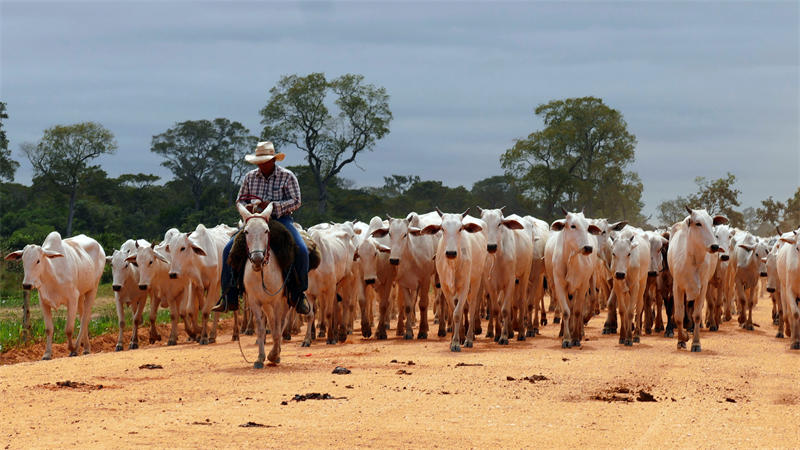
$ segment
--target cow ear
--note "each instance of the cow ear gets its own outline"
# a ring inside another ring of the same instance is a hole
[[[112,262],[112,258],[113,260],[112,256],[106,256],[106,259],[105,257],[106,264],[111,264]]]
[[[663,246],[667,246],[669,242],[669,240],[663,237],[660,237],[662,245]]]
[[[587,229],[588,232],[593,235],[598,235],[602,233],[602,230],[598,227],[595,225],[589,225]]]
[[[463,225],[461,228],[469,233],[473,233],[482,231],[483,229],[479,224],[472,222],[470,222]]]
[[[503,225],[510,229],[515,230],[519,230],[524,229],[524,226],[518,221],[514,219],[504,219],[502,222]]]
[[[64,257],[64,255],[62,253],[54,251],[45,251],[44,254],[46,257],[51,258],[55,258]]]
[[[380,229],[373,230],[370,236],[373,237],[377,238],[381,238],[385,236],[389,233],[389,230],[385,228],[378,228]]]
[[[389,253],[391,251],[390,247],[387,246],[379,243],[377,246],[378,251],[385,253]]]
[[[431,235],[436,234],[440,229],[441,231],[441,225],[431,224],[423,228],[420,232],[420,234],[427,235]]]
[[[748,251],[752,251],[754,247],[753,246],[749,246],[744,244],[739,244],[739,247],[744,249]]]
[[[720,215],[717,215],[713,217],[713,225],[717,225],[726,224],[730,221],[725,217]]]
[[[796,244],[797,238],[795,237],[789,238],[785,237],[781,237],[780,240],[782,241],[793,245]]]
[[[552,223],[550,228],[552,229],[550,230],[558,231],[562,230],[565,226],[565,220],[561,219],[562,220],[557,220]]]
[[[206,256],[207,255],[205,251],[200,247],[194,244],[192,244],[191,247],[194,252],[195,253],[202,256]]]
[[[616,231],[621,231],[628,223],[629,222],[623,220],[609,225],[609,229]]]
[[[408,226],[408,232],[413,236],[419,236],[421,233],[421,229],[417,227],[413,226]]]
[[[17,260],[21,258],[23,253],[23,250],[17,250],[6,255],[4,259],[7,260]]]
[[[169,260],[162,254],[158,251],[154,251],[155,256],[159,259],[166,263],[169,263]]]

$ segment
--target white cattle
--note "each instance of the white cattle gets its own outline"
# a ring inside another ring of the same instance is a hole
[[[376,331],[376,339],[387,339],[386,331],[390,312],[390,296],[396,273],[396,266],[389,264],[390,241],[388,236],[377,237],[372,235],[373,231],[388,227],[388,220],[382,220],[376,216],[371,219],[368,229],[364,233],[364,237],[357,246],[354,256],[360,267],[367,293],[374,292],[378,302],[378,327]],[[362,332],[364,324],[362,318]]]
[[[661,309],[663,301],[659,287],[660,274],[665,270],[663,250],[665,250],[669,241],[659,233],[652,231],[646,231],[644,235],[648,242],[649,246],[649,261],[647,278],[644,295],[644,324],[643,328],[646,334],[650,335],[653,325],[656,332],[663,331],[664,327],[661,314]]]
[[[791,237],[785,236],[781,236],[781,241],[785,242],[778,252],[777,259],[777,271],[781,286],[781,294],[783,310],[785,316],[789,316],[792,341],[790,348],[796,350],[800,349],[800,229],[793,231]]]
[[[582,212],[573,214],[563,210],[566,219],[555,220],[551,225],[551,230],[555,231],[548,240],[545,250],[545,266],[552,293],[561,309],[562,319],[562,347],[580,346],[580,342],[583,337],[583,310],[586,304],[589,283],[595,268],[595,260],[592,255],[593,250],[591,235],[598,235],[602,231],[596,226],[588,223]]]
[[[752,309],[757,301],[759,276],[767,277],[766,265],[761,259],[767,257],[768,249],[765,243],[748,233],[738,240],[735,250],[736,260],[735,286],[737,301],[737,308],[739,312],[738,322],[745,330],[754,330],[752,319]]]
[[[709,281],[709,285],[707,295],[708,301],[706,319],[706,324],[710,331],[717,331],[724,316],[729,320],[731,316],[729,299],[733,291],[733,281],[736,271],[735,264],[731,264],[731,256],[734,252],[734,229],[723,223],[714,227],[714,234],[720,249],[717,264],[714,273]]]
[[[437,245],[435,263],[443,295],[453,312],[453,334],[450,346],[451,351],[456,352],[460,351],[463,312],[465,304],[469,304],[470,310],[469,317],[474,318],[478,313],[480,285],[482,280],[485,257],[486,237],[482,231],[485,224],[475,218],[468,216],[469,209],[462,214],[445,214],[437,209],[441,219],[441,224],[431,224],[424,227],[421,232],[425,235],[432,235],[441,231],[442,236]],[[468,330],[464,342],[465,347],[473,347],[475,332],[475,320],[469,320]]]
[[[484,287],[488,296],[491,312],[495,327],[494,334],[490,323],[488,327],[487,337],[494,336],[499,345],[508,345],[516,327],[518,340],[525,340],[524,323],[530,299],[527,297],[534,252],[533,231],[530,224],[515,214],[504,218],[502,209],[481,209],[481,220],[485,221],[486,249],[488,253],[484,278]]]
[[[139,275],[137,267],[126,259],[132,255],[135,257],[138,245],[150,245],[142,239],[141,242],[130,239],[123,243],[119,250],[114,250],[112,255],[106,257],[106,262],[111,265],[112,273],[112,287],[114,294],[119,327],[118,338],[115,350],[119,351],[123,350],[123,333],[125,326],[124,308],[127,304],[131,308],[133,321],[132,334],[129,349],[138,349],[138,328],[142,321],[142,317],[147,297],[147,291],[139,288]]]
[[[200,344],[204,345],[215,341],[217,323],[219,314],[215,312],[211,333],[208,332],[208,321],[212,308],[216,303],[221,291],[220,284],[223,249],[229,240],[228,236],[222,232],[209,230],[202,223],[190,234],[184,233],[173,235],[166,241],[165,250],[169,255],[170,267],[169,278],[178,279],[191,284],[190,295],[186,296],[185,310],[192,329],[197,325],[195,316],[199,310],[201,317],[200,331],[186,329],[190,334],[194,333]]]
[[[778,239],[773,244],[766,258],[764,258],[764,262],[767,268],[767,283],[766,288],[778,310],[773,323],[778,326],[777,338],[784,338],[785,334],[791,336],[791,315],[784,308],[781,285],[777,267],[777,256],[782,246],[787,245],[785,241]],[[787,233],[785,237],[789,239],[793,237],[793,233]]]
[[[619,343],[630,347],[633,342],[639,342],[641,336],[642,322],[642,313],[644,306],[644,295],[650,264],[650,247],[647,237],[642,230],[627,226],[613,240],[611,252],[612,256],[611,271],[614,277],[613,282],[613,289],[618,303],[620,322]],[[631,329],[636,317],[635,330]]]
[[[156,327],[157,312],[159,307],[168,307],[170,311],[171,325],[171,331],[167,342],[168,346],[176,345],[178,334],[178,321],[179,317],[183,319],[188,336],[193,337],[194,329],[189,319],[185,306],[190,294],[192,284],[179,279],[173,279],[169,277],[170,265],[169,255],[165,250],[167,239],[173,235],[181,234],[174,228],[166,232],[165,241],[155,246],[149,245],[141,245],[137,248],[135,253],[128,257],[127,261],[136,264],[138,271],[138,287],[150,294],[149,332],[149,340],[151,344],[162,339]]]
[[[52,343],[54,330],[51,310],[63,305],[67,307],[65,334],[71,356],[75,356],[82,343],[84,355],[90,353],[90,345],[88,327],[92,308],[105,264],[105,254],[99,243],[83,234],[62,240],[61,235],[54,231],[47,236],[41,246],[30,244],[23,249],[7,254],[5,260],[22,260],[24,269],[23,288],[27,290],[38,289],[47,336],[45,352],[42,359],[47,360],[52,359]],[[80,314],[80,330],[74,343],[72,337],[76,313]]]
[[[523,221],[527,222],[528,226],[532,233],[533,247],[533,254],[531,271],[529,276],[528,291],[527,297],[529,300],[528,312],[526,314],[526,321],[528,328],[526,335],[528,337],[533,337],[539,333],[539,325],[547,325],[546,312],[544,304],[544,281],[546,272],[544,260],[546,243],[550,235],[550,227],[548,223],[542,220],[529,216],[524,216]]]
[[[422,215],[412,212],[405,219],[389,218],[388,227],[382,227],[372,232],[373,237],[389,236],[390,244],[389,263],[397,267],[396,280],[398,287],[399,303],[404,306],[398,322],[398,333],[404,330],[404,339],[413,339],[414,305],[419,296],[420,323],[418,334],[418,339],[427,339],[429,325],[427,319],[429,292],[431,281],[435,273],[434,261],[435,249],[435,238],[431,235],[420,235],[421,228],[440,219],[436,212],[428,213]]]
[[[317,304],[320,326],[320,334],[324,329],[327,337],[326,344],[335,344],[339,341],[344,342],[347,337],[347,320],[349,316],[349,294],[341,295],[340,285],[348,283],[352,270],[354,249],[352,243],[352,237],[348,230],[335,227],[311,227],[308,232],[320,253],[320,266],[313,271],[309,272],[309,285],[307,294],[311,300]]]
[[[689,214],[684,220],[673,225],[670,235],[670,242],[668,250],[668,264],[673,278],[674,320],[678,333],[678,348],[686,348],[687,335],[683,327],[684,311],[685,306],[690,311],[694,326],[691,352],[701,352],[700,329],[702,325],[702,314],[709,281],[716,267],[717,255],[720,249],[713,231],[713,226],[727,223],[727,218],[717,215],[712,218],[705,209],[693,210],[686,207]]]

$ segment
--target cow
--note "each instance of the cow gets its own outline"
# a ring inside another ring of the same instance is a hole
[[[544,304],[544,295],[545,265],[544,261],[545,251],[545,246],[550,234],[550,227],[548,223],[536,218],[529,216],[524,216],[523,220],[527,222],[530,230],[532,231],[533,247],[533,253],[532,264],[528,286],[528,292],[527,297],[530,301],[528,308],[529,311],[526,316],[529,328],[526,333],[526,337],[535,337],[539,332],[539,325],[547,325],[546,312]]]
[[[613,290],[618,303],[620,322],[621,322],[619,343],[630,347],[633,342],[639,342],[642,328],[642,313],[644,305],[644,292],[647,282],[648,273],[650,266],[650,246],[647,238],[642,230],[627,226],[614,239],[611,250],[611,271],[613,275]],[[631,330],[636,317],[635,330]]]
[[[388,236],[377,237],[373,235],[373,231],[388,228],[388,221],[381,220],[377,215],[370,220],[368,228],[364,233],[364,237],[359,244],[354,254],[354,258],[359,262],[367,291],[373,291],[378,300],[378,326],[376,330],[376,338],[380,340],[387,339],[387,325],[389,320],[391,292],[396,274],[396,266],[389,264],[390,242]],[[362,332],[364,326],[362,321]]]
[[[220,292],[222,257],[223,250],[229,239],[224,232],[208,230],[203,224],[199,224],[191,234],[181,233],[173,235],[166,242],[164,249],[169,254],[170,266],[169,278],[180,279],[187,283],[191,283],[191,296],[186,297],[185,309],[191,326],[196,328],[196,320],[195,315],[199,311],[201,315],[201,321],[200,330],[193,330],[200,344],[205,345],[215,342],[217,325],[219,314],[215,312],[211,332],[208,331],[208,321],[212,307],[216,304]]]
[[[470,307],[469,317],[474,318],[478,313],[480,285],[482,281],[484,263],[486,256],[484,249],[487,244],[486,236],[482,232],[485,225],[479,220],[468,216],[469,208],[462,214],[443,213],[437,208],[437,212],[441,218],[441,223],[427,225],[420,231],[424,235],[432,235],[441,231],[442,235],[437,245],[435,263],[441,289],[449,307],[453,310],[453,334],[450,345],[451,352],[460,352],[463,311],[466,304]],[[470,320],[463,346],[469,348],[473,346],[475,331],[475,320]]]
[[[792,342],[790,348],[796,350],[800,350],[800,229],[792,232],[791,236],[781,236],[780,240],[786,243],[778,250],[777,261],[777,271],[781,286],[781,294],[784,316],[788,316],[790,322],[790,326]]]
[[[504,217],[502,209],[479,209],[481,213],[481,219],[485,224],[487,258],[484,279],[484,286],[488,297],[495,328],[493,334],[491,321],[488,325],[487,338],[492,334],[499,345],[507,345],[514,334],[513,324],[517,324],[517,340],[524,340],[526,333],[524,329],[525,319],[528,309],[528,286],[532,269],[534,248],[532,230],[528,222],[516,215]]]
[[[689,214],[684,220],[673,225],[671,229],[668,253],[668,261],[673,279],[674,319],[678,334],[677,349],[686,348],[687,335],[683,327],[684,307],[690,311],[694,325],[691,352],[701,352],[700,331],[702,324],[702,314],[709,281],[715,269],[720,249],[712,227],[729,222],[725,216],[717,215],[712,218],[705,209],[695,210],[685,207]]]
[[[114,250],[112,255],[106,257],[106,261],[112,268],[112,288],[114,292],[116,309],[119,327],[118,338],[115,349],[117,351],[123,351],[123,334],[125,326],[125,319],[124,308],[127,304],[131,309],[133,321],[132,334],[129,349],[138,349],[138,328],[141,323],[148,292],[139,289],[139,274],[136,265],[127,260],[131,255],[135,255],[140,242],[129,239],[123,243],[119,250]],[[142,245],[150,245],[146,241],[142,241]]]
[[[580,342],[583,336],[583,311],[590,280],[595,268],[595,261],[592,256],[593,250],[591,235],[598,235],[602,232],[597,226],[588,223],[582,212],[572,213],[562,209],[565,218],[554,221],[551,225],[552,233],[545,248],[545,264],[548,282],[561,310],[562,319],[562,349],[581,345]]]
[[[88,327],[93,305],[106,260],[103,248],[96,240],[82,234],[63,240],[58,232],[54,231],[48,234],[41,246],[32,244],[26,245],[24,249],[12,252],[5,256],[6,260],[22,260],[24,269],[23,290],[37,289],[46,329],[46,347],[42,360],[50,360],[52,356],[53,327],[52,310],[62,305],[67,307],[65,334],[71,357],[76,355],[82,343],[84,355],[91,352]],[[80,314],[80,330],[74,343],[72,338],[76,314]]]
[[[767,277],[767,270],[765,264],[761,259],[767,257],[768,249],[765,243],[748,233],[737,243],[736,250],[735,286],[737,301],[737,308],[739,312],[738,322],[742,328],[753,331],[754,327],[752,319],[752,308],[757,303],[759,277]]]
[[[734,229],[724,224],[722,224],[714,227],[714,233],[720,248],[719,257],[714,273],[709,281],[709,286],[707,294],[708,300],[706,319],[706,324],[710,331],[717,331],[725,313],[725,317],[730,317],[729,300],[728,300],[732,290],[734,276],[736,271],[735,264],[731,264],[731,256],[734,252]]]
[[[434,262],[435,246],[435,237],[431,235],[421,235],[421,228],[430,223],[434,223],[440,219],[436,212],[420,215],[412,211],[403,219],[389,217],[389,224],[371,232],[371,236],[379,238],[388,235],[390,242],[389,262],[397,268],[395,280],[398,287],[398,302],[403,305],[399,321],[397,333],[403,333],[403,337],[408,340],[413,339],[414,305],[419,296],[420,322],[417,339],[427,339],[429,328],[427,319],[429,291],[435,271]]]
[[[776,336],[778,338],[784,338],[785,334],[791,336],[791,316],[788,311],[784,311],[780,279],[778,275],[777,264],[777,256],[780,248],[787,243],[778,239],[773,244],[767,256],[763,261],[767,268],[767,281],[766,290],[770,295],[777,310],[774,319],[774,324],[778,326],[778,330]],[[791,233],[787,233],[787,238],[792,238]]]
[[[651,334],[652,330],[659,332],[664,330],[664,326],[661,314],[661,310],[663,302],[663,298],[659,289],[659,276],[666,268],[664,262],[664,255],[662,250],[666,249],[668,244],[668,239],[659,233],[652,231],[645,231],[644,235],[648,242],[649,246],[649,261],[647,278],[644,295],[644,323],[643,328],[646,334]]]
[[[150,299],[149,326],[149,342],[152,344],[162,339],[156,327],[157,312],[159,307],[168,307],[170,312],[171,330],[167,343],[168,347],[177,345],[178,333],[178,319],[182,318],[184,322],[186,331],[190,338],[194,337],[194,329],[184,308],[192,288],[192,284],[179,279],[169,278],[170,265],[169,254],[165,252],[166,240],[174,234],[180,234],[177,229],[172,228],[166,233],[165,241],[156,245],[139,245],[135,252],[125,260],[136,265],[138,269],[138,287],[142,292],[149,293]]]
[[[584,319],[585,324],[593,316],[599,314],[601,305],[608,306],[607,320],[604,324],[603,334],[615,334],[617,330],[617,302],[612,287],[612,274],[610,270],[611,262],[611,248],[612,238],[627,225],[627,221],[620,221],[610,224],[606,218],[600,219],[586,219],[601,230],[599,235],[589,235],[590,244],[595,249],[594,256],[595,265],[589,289],[589,307],[585,310]]]
[[[341,295],[340,283],[349,283],[348,278],[351,274],[355,249],[353,248],[351,236],[346,229],[342,229],[335,227],[310,227],[309,233],[320,253],[320,265],[316,270],[309,272],[309,285],[307,293],[312,302],[316,302],[320,325],[320,334],[325,329],[327,338],[326,344],[333,344],[346,341],[347,335],[347,320],[349,316],[349,309],[350,295]]]

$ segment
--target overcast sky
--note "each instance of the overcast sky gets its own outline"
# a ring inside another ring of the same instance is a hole
[[[502,173],[498,157],[518,139],[541,127],[532,109],[548,100],[593,95],[621,112],[638,140],[634,169],[644,181],[645,214],[651,214],[659,202],[693,192],[695,176],[719,178],[729,171],[736,174],[744,206],[756,206],[769,195],[785,201],[800,184],[798,105],[800,101],[798,2],[711,2],[509,3],[453,2],[432,4],[377,2],[279,3],[257,2],[0,2],[0,99],[8,104],[7,134],[21,164],[16,181],[30,184],[31,167],[19,151],[19,143],[38,140],[46,127],[92,120],[99,122],[116,134],[118,152],[99,161],[110,176],[141,172],[172,178],[150,149],[151,138],[181,121],[224,117],[244,123],[255,135],[261,132],[259,110],[267,103],[268,91],[283,74],[323,72],[329,77],[354,72],[387,89],[394,118],[389,136],[342,173],[358,185],[380,185],[389,174],[412,174],[470,188],[476,180]],[[285,164],[300,164],[301,153],[289,147]]]

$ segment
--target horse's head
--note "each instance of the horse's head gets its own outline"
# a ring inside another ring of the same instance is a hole
[[[273,210],[273,204],[270,202],[263,212],[255,214],[250,212],[241,204],[237,204],[238,209],[244,223],[243,232],[246,240],[248,251],[248,257],[250,261],[252,269],[257,272],[261,270],[265,264],[269,262],[269,228],[268,221]]]

